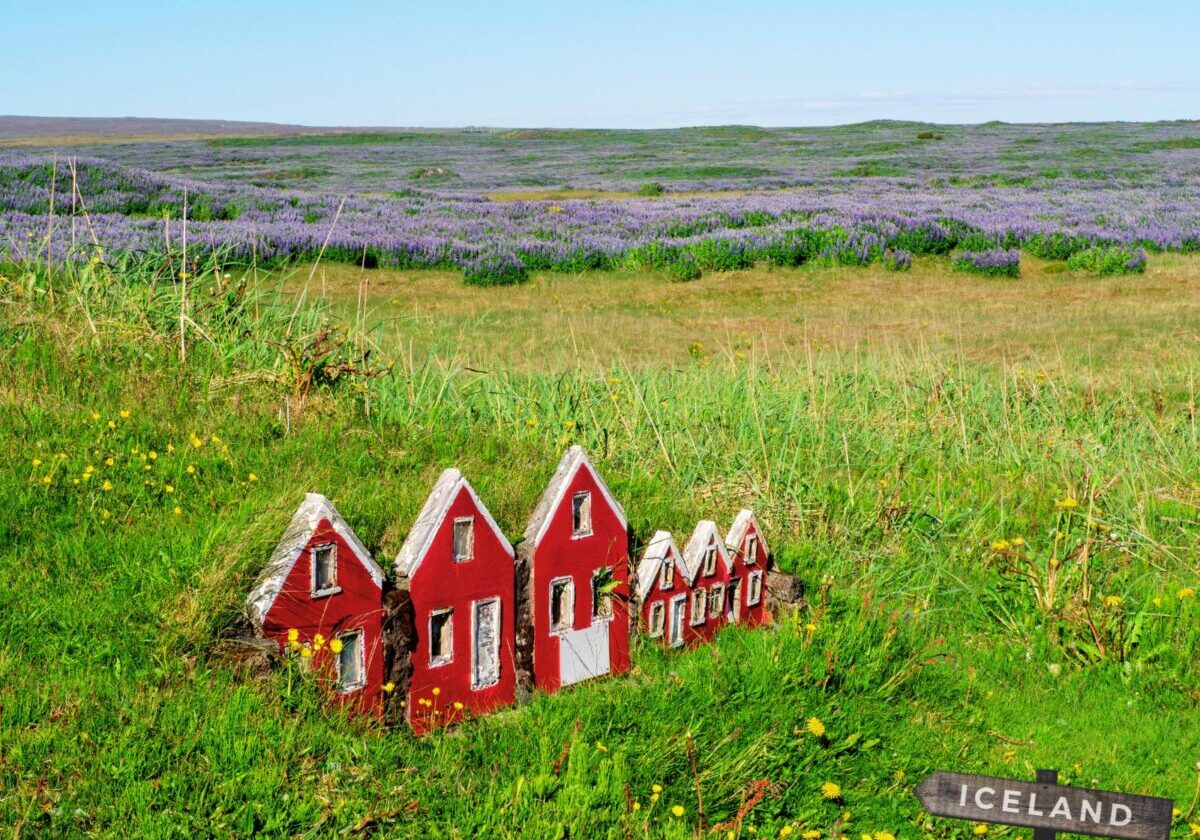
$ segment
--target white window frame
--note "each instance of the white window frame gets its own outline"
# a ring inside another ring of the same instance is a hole
[[[582,490],[573,493],[571,510],[572,514],[572,539],[578,539],[588,537],[593,534],[592,499],[592,491]]]
[[[570,632],[574,629],[575,617],[575,588],[573,576],[561,576],[551,580],[548,589],[549,602],[548,607],[548,616],[550,620],[550,633],[558,635]],[[557,584],[565,584],[565,590],[567,594],[566,603],[566,608],[563,612],[563,621],[556,625],[554,621],[554,612],[555,590]]]
[[[601,594],[597,587],[597,578],[607,571],[612,571],[607,567],[602,567],[594,572],[591,578],[591,611],[592,623],[612,621],[614,614],[614,593]],[[600,611],[601,602],[607,602],[607,614]]]
[[[457,563],[467,562],[474,559],[474,516],[464,516],[453,519],[452,534],[452,545],[453,561]],[[465,524],[467,527],[467,537],[468,543],[467,550],[467,554],[461,556],[458,552],[458,540],[457,538],[459,526]]]
[[[756,565],[758,558],[758,552],[759,540],[757,534],[749,534],[746,539],[744,555],[744,563],[747,565]]]
[[[690,625],[697,626],[704,624],[707,619],[707,590],[703,587],[697,587],[691,594],[691,610]],[[696,608],[699,602],[699,609]]]
[[[704,556],[703,567],[703,574],[707,577],[716,575],[718,550],[714,542],[707,548]]]
[[[666,606],[663,601],[657,601],[650,604],[647,620],[647,636],[651,638],[659,638],[663,636],[665,631],[665,622]]]
[[[709,614],[709,618],[718,618],[722,616],[724,611],[725,593],[725,588],[724,584],[716,583],[709,590],[708,600]]]
[[[338,544],[333,541],[328,541],[309,547],[310,561],[310,591],[313,598],[330,596],[341,592],[341,588],[338,582]],[[318,588],[318,551],[330,550],[330,563],[332,567],[332,584],[324,588]]]
[[[675,563],[673,558],[668,556],[662,563],[660,567],[659,580],[659,590],[668,591],[672,589],[674,585]]]
[[[365,634],[362,627],[339,634],[336,638],[343,644],[342,652],[336,653],[335,668],[339,690],[343,693],[351,693],[362,689],[366,683],[365,642]],[[342,654],[351,638],[357,639],[352,643],[356,646],[357,658],[358,679],[352,683],[346,683],[342,669]]]
[[[454,661],[454,609],[449,607],[433,610],[429,614],[427,624],[428,656],[428,666],[432,668],[444,666]],[[448,635],[446,648],[448,652],[435,656],[433,642],[434,638],[433,625],[434,619],[444,615],[449,617],[443,627],[443,636]]]
[[[501,654],[502,624],[503,620],[503,599],[497,596],[477,600],[472,603],[471,616],[472,625],[471,640],[471,690],[481,690],[499,684],[502,667]],[[477,656],[479,635],[478,618],[480,606],[488,603],[495,603],[497,607],[497,619],[494,627],[496,660],[494,677],[488,682],[478,682],[478,663]]]
[[[747,585],[746,602],[748,607],[758,606],[762,599],[762,584],[763,572],[759,570],[750,573],[747,578]]]

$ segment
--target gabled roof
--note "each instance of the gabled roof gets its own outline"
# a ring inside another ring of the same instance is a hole
[[[247,599],[248,614],[255,625],[260,628],[301,554],[315,533],[321,521],[328,521],[333,529],[347,544],[377,586],[382,588],[384,577],[383,571],[328,498],[318,493],[307,493],[304,500],[295,513]]]
[[[761,551],[769,558],[770,552],[761,528],[752,510],[747,508],[741,510],[735,519],[726,539],[726,545],[731,554],[731,559],[741,550],[742,544],[752,523],[757,534]]]
[[[411,578],[423,560],[452,503],[463,489],[468,492],[475,506],[504,548],[510,555],[514,552],[512,546],[472,487],[458,469],[452,468],[443,471],[395,559],[395,571],[397,575]]]
[[[670,533],[666,531],[657,531],[649,542],[637,567],[637,592],[640,600],[645,600],[653,587],[663,563],[668,557],[672,559],[678,571],[690,585],[694,579],[683,561],[682,556]]]
[[[697,525],[683,552],[684,563],[688,568],[689,576],[693,579],[700,573],[702,566],[704,553],[710,542],[715,542],[718,552],[719,562],[723,563],[727,572],[730,568],[728,552],[714,522],[710,520],[701,520]]]
[[[538,545],[545,533],[554,514],[559,508],[565,497],[566,492],[578,471],[583,468],[589,471],[605,500],[619,520],[622,529],[627,529],[627,521],[623,510],[613,497],[605,482],[588,458],[581,446],[574,445],[564,454],[551,480],[528,522],[523,538],[534,548]]]

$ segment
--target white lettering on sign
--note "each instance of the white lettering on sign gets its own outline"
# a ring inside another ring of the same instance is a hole
[[[1007,813],[1019,813],[1020,809],[1018,805],[1019,791],[1013,790],[1005,790],[1003,796],[1001,810]]]
[[[992,788],[987,786],[978,788],[975,795],[975,803],[980,809],[989,810],[993,808],[994,804],[990,802],[985,804],[982,799],[983,795],[985,792],[990,795],[994,795],[996,791]]]
[[[1128,825],[1132,818],[1132,811],[1128,806],[1120,803],[1113,803],[1110,813],[1110,824],[1117,827]],[[1118,822],[1118,811],[1123,812],[1123,818]]]
[[[1083,822],[1087,821],[1090,815],[1093,822],[1099,823],[1102,820],[1100,816],[1102,807],[1100,802],[1093,803],[1086,799],[1081,799],[1080,814],[1079,820]]]
[[[1071,813],[1068,799],[1064,796],[1060,796],[1051,812],[1049,816],[1052,818],[1060,817],[1061,816],[1068,820],[1073,820]]]
[[[1036,793],[1030,793],[1030,796],[1028,810],[1028,814],[1032,816],[1044,816],[1044,812],[1036,809]]]

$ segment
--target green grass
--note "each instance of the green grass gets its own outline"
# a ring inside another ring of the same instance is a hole
[[[37,269],[0,267],[0,564],[0,821],[17,835],[528,836],[694,836],[727,821],[739,837],[775,837],[785,824],[847,839],[885,830],[900,838],[968,838],[972,826],[925,817],[909,789],[935,767],[1031,778],[1036,767],[1057,767],[1070,783],[1174,797],[1186,815],[1197,783],[1200,619],[1196,598],[1200,450],[1194,413],[1195,339],[1177,324],[1197,301],[1195,262],[1175,257],[1142,278],[1088,279],[1039,272],[999,290],[922,265],[885,288],[872,270],[740,271],[679,287],[651,275],[540,278],[520,289],[469,289],[440,275],[372,273],[365,311],[337,273],[201,279],[192,291],[187,361],[180,361],[178,290],[97,266],[53,282]],[[701,515],[726,524],[743,504],[757,508],[780,566],[805,580],[811,603],[770,630],[725,632],[715,646],[675,655],[639,644],[631,676],[580,686],[425,740],[326,712],[303,674],[256,671],[228,641],[246,591],[305,490],[326,492],[386,567],[442,467],[460,465],[509,535],[518,535],[565,445],[585,444],[627,509],[639,545],[658,527],[684,535]],[[587,310],[617,296],[628,313],[621,334],[655,336],[674,323],[670,346],[587,347],[607,317]],[[322,378],[329,369],[308,350],[326,327],[335,331],[330,359],[381,375]],[[471,347],[505,309],[526,313],[483,353]],[[746,340],[720,320],[749,289]],[[544,354],[547,328],[565,343],[585,341],[570,358]],[[1085,346],[1088,321],[1111,334],[1099,359]],[[904,305],[930,319],[909,334]],[[766,793],[738,824],[737,811],[757,789]],[[824,781],[842,786],[841,802],[821,799]],[[1011,316],[1013,355],[995,334]],[[824,740],[804,731],[810,716],[825,723]],[[1036,312],[1010,298],[1023,283]]]

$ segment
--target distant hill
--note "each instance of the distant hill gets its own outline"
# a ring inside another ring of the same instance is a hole
[[[344,132],[346,128],[320,127],[262,122],[184,119],[163,119],[128,117],[101,118],[79,117],[47,117],[0,115],[0,141],[8,145],[40,145],[52,140],[67,143],[83,143],[123,139],[167,139],[317,134]],[[354,128],[355,131],[371,131],[375,129]]]

